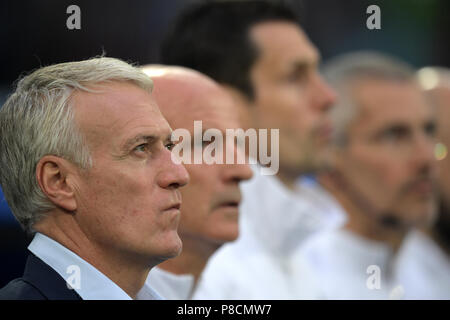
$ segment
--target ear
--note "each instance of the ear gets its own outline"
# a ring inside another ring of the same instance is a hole
[[[41,158],[36,167],[36,177],[39,185],[44,194],[57,206],[62,208],[67,211],[74,212],[77,208],[72,179],[75,170],[75,166],[65,159],[56,156],[48,155]]]
[[[230,95],[233,101],[236,108],[236,112],[238,113],[239,120],[244,128],[249,128],[256,127],[252,121],[253,115],[252,117],[251,111],[257,109],[253,107],[253,102],[244,94],[239,90],[231,86],[224,84],[220,84],[221,88]]]
[[[220,87],[231,96],[234,102],[239,105],[244,107],[248,107],[252,102],[246,95],[236,88],[232,86],[225,84],[220,84]]]

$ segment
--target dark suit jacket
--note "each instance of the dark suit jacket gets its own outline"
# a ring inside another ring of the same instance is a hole
[[[77,294],[75,290],[68,289],[66,282],[59,274],[43,261],[31,253],[30,253],[27,260],[23,277],[13,280],[0,290],[0,300],[81,300],[81,297]]]

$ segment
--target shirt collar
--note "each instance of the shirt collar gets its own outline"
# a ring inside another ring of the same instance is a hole
[[[84,300],[131,300],[131,297],[111,280],[93,266],[65,247],[48,237],[40,233],[36,233],[28,248],[31,252],[55,270],[78,294]]]
[[[351,270],[352,266],[363,266],[366,268],[371,265],[375,265],[379,267],[385,275],[385,279],[392,278],[393,266],[395,262],[395,256],[394,252],[387,244],[380,242],[367,239],[345,229],[340,229],[329,233],[325,236],[320,238],[326,241],[321,244],[328,247],[329,251],[336,259],[346,264],[346,269]]]
[[[318,183],[316,179],[310,176],[303,176],[298,179],[295,187],[297,192],[310,202],[320,215],[325,229],[336,229],[343,226],[347,221],[347,214],[343,208],[333,195]]]
[[[438,266],[450,266],[450,258],[439,246],[432,238],[421,231],[417,230],[412,230],[407,236],[404,241],[401,247],[399,252],[400,260],[407,259],[406,261],[412,258],[416,260],[416,264],[427,265],[438,268]]]
[[[338,210],[332,211],[319,206],[306,194],[300,190],[293,191],[284,186],[276,176],[261,175],[256,164],[252,168],[254,172],[254,177],[249,181],[241,183],[243,198],[241,206],[241,224],[243,227],[252,228],[254,233],[258,238],[264,240],[264,246],[274,254],[282,256],[290,255],[304,240],[313,234],[331,228],[336,228],[341,225],[342,221],[343,213]],[[336,215],[336,219],[331,217]],[[271,241],[266,241],[266,239],[271,239]]]
[[[148,300],[149,298],[148,294],[155,291],[166,299],[175,300],[185,300],[190,299],[194,286],[194,276],[190,274],[185,274],[179,275],[169,272],[155,266],[150,272],[143,289],[139,292],[138,297],[139,300]]]

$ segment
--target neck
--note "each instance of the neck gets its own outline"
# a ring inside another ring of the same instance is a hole
[[[196,239],[186,236],[182,237],[183,249],[180,255],[174,258],[165,261],[157,266],[166,271],[176,274],[189,274],[194,276],[194,283],[196,284],[209,258],[221,245],[206,242],[202,239]]]
[[[244,130],[251,128],[253,128],[251,110],[256,108],[251,105],[252,103],[241,91],[231,86],[225,84],[221,84],[221,86],[229,95],[232,99],[234,103],[235,109],[239,122]]]
[[[349,190],[338,186],[330,175],[325,174],[320,176],[319,180],[322,186],[326,189],[336,198],[347,213],[347,223],[344,227],[345,229],[369,240],[385,243],[395,252],[397,252],[401,245],[408,231],[400,226],[389,225],[377,218],[373,208],[364,208],[355,201],[352,196],[349,195]]]
[[[34,225],[34,229],[56,241],[79,256],[81,258],[93,266],[117,285],[133,299],[136,299],[137,294],[144,285],[148,274],[153,264],[136,255],[122,251],[107,245],[103,246],[98,244],[92,243],[77,226],[69,221],[68,213],[56,213],[49,215],[41,221]],[[154,264],[158,263],[155,260]]]
[[[292,175],[288,174],[285,174],[280,170],[277,175],[278,178],[285,187],[292,191],[296,190],[295,189],[296,182],[296,178]]]
[[[379,221],[371,219],[365,213],[349,209],[349,207],[343,206],[348,214],[348,221],[344,228],[349,231],[371,240],[387,244],[394,252],[398,252],[399,249],[406,235],[406,231],[397,229],[397,228],[389,226],[385,226]]]

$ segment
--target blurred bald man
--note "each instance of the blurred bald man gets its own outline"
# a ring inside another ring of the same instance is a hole
[[[149,275],[146,283],[168,299],[190,299],[196,284],[210,256],[224,243],[235,240],[238,236],[238,206],[241,200],[240,182],[251,178],[252,172],[248,164],[206,164],[203,160],[201,164],[192,164],[184,163],[191,179],[191,184],[182,194],[184,200],[178,232],[183,244],[182,253],[176,258],[161,264]],[[161,111],[173,129],[186,129],[195,140],[194,121],[202,121],[202,134],[209,129],[217,129],[225,136],[226,129],[235,129],[239,127],[235,106],[230,96],[210,78],[190,69],[178,67],[153,66],[145,66],[142,70],[154,80],[154,96],[157,102],[162,105]],[[228,145],[224,141],[224,149],[217,152],[227,151],[231,148],[236,155],[238,151],[236,144]],[[211,142],[205,141],[200,147],[204,150]],[[196,141],[190,145],[193,155],[196,145]],[[145,290],[143,290],[140,299],[146,299]]]
[[[430,228],[424,228],[420,231],[411,232],[404,244],[399,260],[400,275],[405,287],[405,298],[414,299],[450,299],[450,167],[450,159],[448,155],[448,148],[450,144],[450,70],[445,68],[429,67],[417,71],[419,82],[426,93],[437,115],[437,144],[435,150],[435,156],[438,161],[439,174],[437,179],[440,195],[440,201],[438,218]]]

